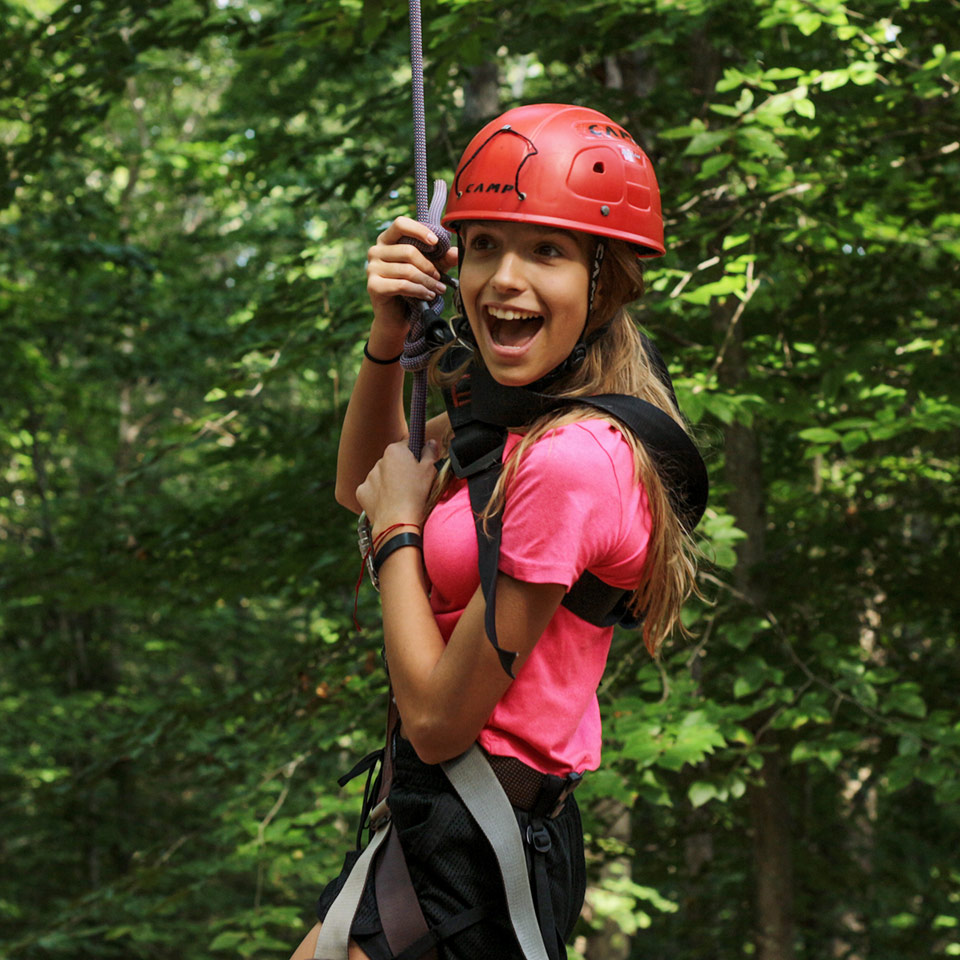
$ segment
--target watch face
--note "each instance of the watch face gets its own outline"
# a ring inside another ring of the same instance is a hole
[[[373,565],[373,558],[371,526],[364,511],[360,513],[357,523],[357,539],[359,552],[364,561],[372,584],[379,592],[379,581]]]

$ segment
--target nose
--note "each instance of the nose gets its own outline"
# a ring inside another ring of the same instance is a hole
[[[521,257],[515,252],[510,250],[505,250],[498,259],[493,273],[490,280],[492,287],[500,293],[512,292],[522,289],[524,285]]]

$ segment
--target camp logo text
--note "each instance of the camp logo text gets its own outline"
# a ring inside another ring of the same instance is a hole
[[[478,183],[471,183],[466,186],[463,192],[468,194],[471,193],[482,193],[486,192],[503,193],[508,193],[515,190],[515,185],[510,183],[504,184],[493,182],[485,184],[482,182]]]
[[[625,130],[617,126],[608,124],[592,123],[583,123],[578,125],[581,133],[594,137],[626,141],[636,146],[638,146],[632,136]]]

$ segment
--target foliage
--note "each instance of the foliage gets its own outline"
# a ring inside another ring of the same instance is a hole
[[[380,1],[216,0],[1,2],[0,352],[0,780],[3,790],[0,956],[184,957],[283,955],[299,938],[313,897],[352,843],[360,787],[333,784],[377,740],[384,702],[375,599],[361,591],[359,638],[350,621],[357,561],[349,516],[332,502],[337,429],[367,324],[362,257],[379,224],[412,206],[405,8]],[[958,282],[960,271],[960,23],[953,0],[863,1],[855,9],[837,0],[647,0],[569,5],[436,0],[425,9],[431,166],[446,176],[476,123],[464,102],[476,65],[498,63],[501,101],[579,100],[623,120],[653,155],[664,191],[669,253],[647,271],[649,293],[638,316],[669,355],[682,404],[709,456],[715,494],[704,528],[706,603],[690,606],[691,645],[673,644],[660,664],[644,659],[633,635],[617,635],[601,699],[607,734],[605,764],[581,789],[595,883],[580,934],[593,938],[610,917],[634,956],[725,957],[766,950],[755,915],[757,803],[777,766],[791,841],[795,956],[952,956],[960,954],[957,802],[960,798],[955,562],[958,550]],[[756,518],[743,513],[743,437],[758,453]],[[614,840],[610,825],[628,809],[630,836]]]

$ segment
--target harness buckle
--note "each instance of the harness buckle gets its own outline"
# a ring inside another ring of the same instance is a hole
[[[371,812],[368,821],[368,828],[375,833],[388,824],[391,819],[391,815],[386,797],[376,805]]]
[[[565,804],[566,800],[582,782],[583,777],[582,773],[572,772],[566,776],[566,783],[557,800],[557,804],[549,815],[551,819],[557,818],[561,812]]]
[[[461,479],[468,478],[480,473],[501,462],[504,449],[506,442],[500,442],[498,446],[472,461],[465,466],[461,464],[453,445],[451,444],[448,454],[451,466],[456,476]]]
[[[526,836],[527,843],[538,853],[547,853],[551,848],[552,844],[550,836],[544,825],[540,823],[535,827],[533,823],[527,825]]]

